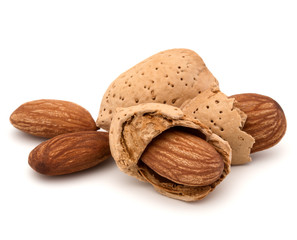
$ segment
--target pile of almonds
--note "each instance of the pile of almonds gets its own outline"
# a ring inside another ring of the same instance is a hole
[[[156,54],[141,62],[122,74],[112,82],[103,97],[96,123],[88,111],[75,103],[60,100],[44,99],[24,103],[11,114],[10,121],[14,127],[29,134],[47,139],[30,152],[28,161],[30,166],[37,172],[50,176],[68,174],[91,168],[112,156],[120,170],[142,181],[150,183],[158,192],[169,197],[185,201],[195,201],[203,198],[214,189],[229,173],[232,165],[242,165],[251,161],[250,154],[267,149],[277,144],[286,132],[286,120],[283,110],[276,101],[269,97],[258,94],[250,93],[227,96],[220,91],[218,82],[208,69],[198,54],[188,49],[171,49]]]

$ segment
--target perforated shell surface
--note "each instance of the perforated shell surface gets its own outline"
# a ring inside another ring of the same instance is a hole
[[[213,190],[226,176],[230,172],[231,156],[231,149],[228,143],[217,135],[213,133],[204,125],[200,122],[190,118],[186,118],[183,113],[179,108],[168,105],[160,104],[149,103],[125,108],[119,108],[112,121],[109,135],[111,152],[113,157],[116,162],[118,167],[124,172],[141,180],[151,183],[157,191],[169,197],[186,201],[195,201],[203,198]],[[224,162],[224,170],[220,178],[212,184],[205,186],[188,186],[171,182],[163,178],[159,178],[156,174],[142,163],[141,156],[147,146],[153,139],[164,131],[173,127],[183,127],[198,132],[204,136],[206,141],[210,143],[222,157]]]
[[[251,161],[250,155],[251,149],[255,141],[253,137],[242,130],[246,119],[246,114],[234,106],[234,98],[228,98],[226,95],[219,91],[212,91],[209,89],[186,103],[181,107],[184,113],[189,117],[200,120],[204,124],[209,127],[212,131],[227,141],[228,141],[232,149],[232,165],[239,165],[247,163]]]
[[[104,95],[102,100],[98,117],[96,123],[98,127],[109,130],[110,124],[117,107],[127,107],[143,103],[158,103],[167,104],[179,107],[187,100],[193,98],[198,94],[209,88],[218,88],[218,83],[214,76],[212,75],[199,55],[193,51],[188,49],[171,49],[156,54],[141,62],[122,74],[116,79],[111,84]]]

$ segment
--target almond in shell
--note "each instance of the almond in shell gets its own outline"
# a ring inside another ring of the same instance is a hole
[[[116,163],[120,170],[143,181],[149,182],[159,192],[169,197],[185,201],[195,201],[203,198],[215,189],[217,185],[223,181],[230,171],[231,157],[231,150],[230,145],[199,121],[185,116],[181,109],[169,105],[153,103],[148,103],[126,108],[118,108],[110,128],[110,146],[112,155]],[[177,137],[176,132],[169,136],[175,138],[175,140],[169,139],[164,134],[167,129],[182,130],[187,134]],[[199,141],[193,140],[189,141],[188,134],[189,133],[195,136],[192,138],[200,138],[209,144],[204,145]],[[162,141],[151,148],[150,143],[154,146],[154,141],[159,136]],[[187,136],[187,140],[181,141],[182,146],[178,146],[178,142],[183,136]],[[206,152],[199,154],[199,148]],[[216,159],[211,163],[212,157]],[[223,161],[223,171],[221,168]],[[148,156],[145,155],[150,152]]]
[[[160,103],[180,107],[186,100],[194,98],[198,94],[209,88],[218,88],[218,82],[208,69],[200,56],[195,52],[189,49],[170,49],[158,53],[144,60],[120,75],[110,85],[103,96],[98,117],[96,122],[98,127],[109,130],[111,121],[116,111],[116,107],[127,107],[145,103]]]

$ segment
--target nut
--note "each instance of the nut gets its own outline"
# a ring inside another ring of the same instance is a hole
[[[113,81],[103,96],[98,117],[96,122],[98,127],[109,130],[110,124],[117,107],[127,107],[137,105],[143,103],[159,103],[166,104],[178,107],[185,101],[193,98],[198,94],[209,88],[218,88],[218,83],[214,76],[210,73],[205,64],[198,54],[191,50],[187,49],[172,49],[158,53],[139,63],[127,71],[121,74],[118,78]]]
[[[224,169],[224,163],[221,155],[217,152],[213,146],[201,138],[187,132],[175,128],[171,128],[163,132],[158,136],[152,140],[141,157],[141,159],[147,166],[160,175],[176,183],[191,186],[205,186],[211,184],[219,179]]]
[[[87,169],[100,163],[111,156],[109,146],[109,138],[107,132],[85,131],[83,132],[79,132],[63,134],[55,137],[44,142],[31,151],[28,161],[30,166],[36,171],[42,174],[49,175],[60,175],[67,174]]]
[[[93,130],[97,130],[96,125],[91,115],[87,110],[80,106],[74,103],[60,100],[43,99],[28,102],[23,104],[19,107],[11,114],[10,119],[11,124],[18,129],[32,135],[46,138],[50,138],[61,134],[73,132],[86,131]]]
[[[116,163],[120,170],[143,181],[150,182],[158,192],[172,198],[187,201],[195,201],[203,198],[213,191],[218,184],[227,176],[230,171],[231,157],[231,149],[228,143],[217,135],[213,133],[203,124],[197,120],[185,117],[183,112],[179,108],[164,104],[148,103],[126,108],[118,108],[111,125],[109,139],[110,137],[110,146],[112,155]],[[219,154],[223,158],[224,167],[223,171],[218,180],[210,184],[202,186],[192,186],[174,182],[160,175],[141,161],[141,157],[151,141],[165,131],[172,128],[177,128],[184,131],[188,131],[196,136],[201,138],[210,144]]]
[[[269,148],[277,144],[281,140],[284,135],[286,131],[287,124],[285,115],[280,105],[274,100],[270,97],[258,94],[250,93],[243,94],[237,94],[230,97],[236,99],[235,106],[243,111],[247,115],[247,119],[245,124],[243,128],[244,131],[253,136],[255,143],[252,148],[250,152],[256,152],[264,150]]]
[[[184,113],[189,117],[197,119],[210,128],[215,133],[221,137],[229,143],[232,149],[232,165],[238,165],[247,163],[251,161],[250,155],[251,149],[254,143],[254,138],[245,131],[242,128],[246,119],[246,115],[240,110],[234,106],[234,99],[229,99],[226,95],[219,91],[213,91],[208,89],[191,100],[185,103],[181,108]]]

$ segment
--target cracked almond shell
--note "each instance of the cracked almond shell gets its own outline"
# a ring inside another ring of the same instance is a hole
[[[180,107],[186,100],[194,98],[197,94],[202,92],[209,88],[218,88],[218,82],[208,69],[199,55],[194,51],[187,49],[170,49],[156,54],[139,63],[130,69],[123,73],[111,83],[109,87],[103,96],[98,117],[96,123],[99,128],[109,130],[110,124],[117,107],[127,107],[144,103],[160,103]]]
[[[250,153],[255,140],[251,135],[242,130],[243,127],[247,118],[246,114],[234,106],[235,98],[229,98],[224,94],[217,90],[215,91],[208,89],[191,100],[185,103],[181,108],[186,115],[191,118],[197,119],[210,128],[212,132],[217,134],[229,143],[232,149],[232,165],[239,165],[247,163],[251,161]]]
[[[185,117],[183,113],[179,108],[168,105],[152,103],[148,103],[126,108],[118,108],[112,122],[109,135],[111,152],[114,159],[120,170],[140,180],[150,182],[156,190],[162,194],[172,198],[187,201],[195,201],[203,198],[213,190],[227,175],[230,171],[231,157],[231,149],[228,143],[217,135],[213,133],[203,124],[197,120]],[[212,184],[205,186],[188,186],[172,182],[159,176],[140,161],[142,154],[148,145],[153,139],[164,131],[173,127],[182,127],[192,131],[199,135],[204,137],[207,142],[211,144],[222,157],[224,162],[224,169],[220,178]]]

